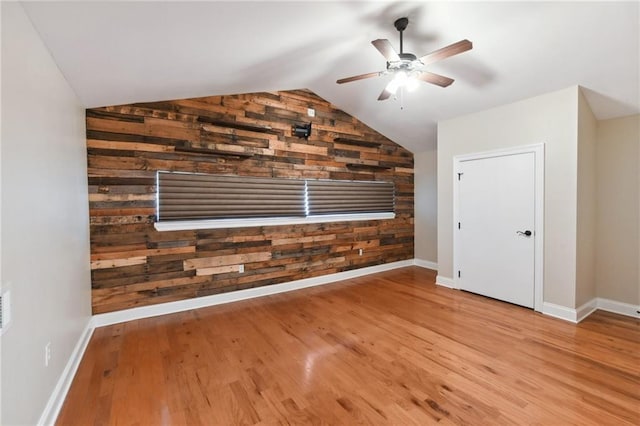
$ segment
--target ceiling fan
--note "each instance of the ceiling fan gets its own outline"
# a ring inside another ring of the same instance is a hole
[[[386,70],[353,76],[336,80],[340,84],[384,75],[393,74],[394,78],[387,85],[378,98],[378,100],[385,100],[396,93],[399,87],[406,87],[410,90],[417,85],[418,80],[445,87],[453,83],[453,79],[424,70],[424,66],[472,49],[472,43],[465,39],[418,58],[415,54],[403,52],[403,32],[409,24],[408,18],[404,17],[396,20],[393,24],[400,34],[400,53],[397,53],[387,39],[376,39],[371,42],[376,49],[387,59]]]

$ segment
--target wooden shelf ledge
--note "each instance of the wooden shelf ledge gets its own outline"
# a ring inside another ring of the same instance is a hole
[[[353,163],[347,163],[346,165],[348,169],[353,170],[360,170],[379,171],[388,170],[392,168],[388,166],[374,165],[363,164]]]
[[[274,134],[278,134],[283,133],[279,130],[276,130],[269,126],[263,126],[255,124],[243,123],[227,121],[219,120],[208,117],[200,116],[197,118],[198,122],[210,124],[222,127],[232,128],[236,129],[262,133]]]
[[[378,148],[381,144],[381,143],[362,140],[338,137],[339,138],[334,138],[334,142],[365,147]]]

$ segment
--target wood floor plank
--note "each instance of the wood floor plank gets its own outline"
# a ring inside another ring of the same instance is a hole
[[[577,325],[541,315],[527,309],[483,297],[434,285],[434,271],[409,267],[315,288],[99,328],[94,333],[59,416],[57,425],[150,425],[403,424],[533,424],[640,425],[640,320],[599,311]]]

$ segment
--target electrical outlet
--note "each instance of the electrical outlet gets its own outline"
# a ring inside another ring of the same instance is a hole
[[[245,269],[244,268],[244,264],[240,264],[238,268],[238,272],[240,273],[244,273]]]
[[[363,255],[363,250],[361,247],[358,252],[360,257],[361,256]]]
[[[45,347],[45,367],[48,367],[51,359],[51,342],[48,342]]]
[[[309,117],[315,117],[315,109],[311,108],[308,108],[307,111]]]

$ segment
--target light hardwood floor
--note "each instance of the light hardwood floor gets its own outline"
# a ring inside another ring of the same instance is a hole
[[[640,320],[598,311],[578,325],[554,319],[523,308],[468,293],[435,286],[433,272],[419,267],[410,267],[320,287],[96,329],[58,419],[58,425],[108,425],[358,424],[488,424],[611,425],[640,424]]]

